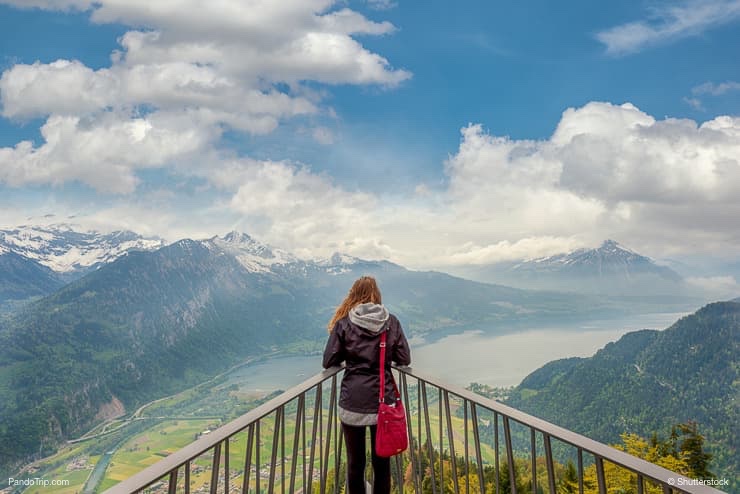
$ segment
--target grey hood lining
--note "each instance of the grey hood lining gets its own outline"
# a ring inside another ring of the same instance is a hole
[[[349,319],[352,323],[373,333],[379,333],[385,327],[390,315],[388,311],[382,304],[364,303],[353,307],[349,312]]]

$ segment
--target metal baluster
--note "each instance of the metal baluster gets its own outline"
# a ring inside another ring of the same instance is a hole
[[[293,455],[291,463],[291,468],[289,490],[290,494],[295,492],[295,485],[297,465],[298,458],[299,444],[301,432],[301,417],[303,413],[303,409],[305,404],[305,395],[303,392],[298,398],[298,403],[297,407],[295,425],[293,447]]]
[[[313,475],[315,456],[315,452],[317,432],[317,428],[319,421],[319,414],[322,402],[322,386],[320,383],[316,389],[316,394],[314,406],[314,417],[312,431],[312,435],[310,455],[308,477],[306,481],[308,494],[311,494],[313,483]]]
[[[597,475],[598,485],[599,494],[606,494],[606,489],[605,480],[603,459],[599,456],[595,456],[596,471]]]
[[[442,389],[438,387],[438,403],[439,413],[438,417],[439,427],[439,437],[440,465],[440,492],[443,493],[445,492],[444,485],[444,477],[443,454],[444,451],[443,446],[444,435],[443,432],[443,400]]]
[[[322,388],[322,396],[319,408],[319,416],[318,433],[319,437],[318,442],[319,477],[319,487],[321,494],[324,494],[322,487],[324,484],[324,458],[323,454],[324,440],[324,419],[323,396],[323,390]],[[324,383],[320,384],[323,388],[324,384]]]
[[[579,490],[579,494],[584,494],[584,480],[583,457],[583,450],[580,448],[578,448],[578,453],[577,457],[578,461],[578,468]]]
[[[255,472],[256,470],[255,481],[256,484],[255,489],[256,494],[260,494],[260,482],[261,468],[260,470],[261,462],[260,446],[261,440],[261,429],[260,425],[261,423],[261,419],[256,421],[255,428],[256,437],[255,440]]]
[[[495,449],[494,453],[495,457],[495,494],[500,494],[500,481],[499,477],[500,473],[499,445],[499,433],[498,412],[494,412],[494,437]]]
[[[465,477],[466,481],[465,483],[465,487],[466,494],[470,494],[470,473],[469,462],[470,464],[468,429],[468,400],[463,398],[463,404],[464,412],[463,410],[464,426],[464,453]]]
[[[286,459],[285,452],[286,416],[285,411],[285,406],[280,407],[282,408],[281,416],[282,414],[281,427],[281,468],[280,466],[281,474],[281,478],[280,482],[281,488],[281,493],[285,494],[285,482],[286,478],[285,473],[285,463]]]
[[[414,452],[413,441],[413,429],[411,424],[410,409],[410,402],[408,396],[408,385],[406,375],[402,373],[401,377],[403,397],[403,401],[408,405],[405,408],[407,423],[407,431],[409,438],[410,445],[409,450],[415,488],[415,492],[420,492],[420,481],[417,469],[418,465]]]
[[[339,427],[340,421],[338,417],[338,409],[335,409],[334,412],[336,414],[337,418],[334,423],[334,435],[335,439],[334,444],[334,470],[335,474],[334,481],[334,494],[338,494],[340,462],[339,443],[340,445]],[[335,387],[336,389],[336,383],[334,383]]]
[[[190,494],[190,473],[191,463],[189,460],[185,465],[185,488],[184,490],[185,494]]]
[[[303,424],[302,433],[302,482],[303,480],[302,486],[303,492],[307,492],[307,472],[306,463],[307,441],[306,437],[307,435],[307,426],[306,413],[307,411],[304,405],[302,417]]]
[[[332,431],[334,416],[334,408],[336,400],[336,376],[333,377],[329,402],[329,406],[327,424],[327,435],[326,440],[322,474],[321,475],[321,491],[323,494],[326,490],[326,483],[328,479],[329,455],[331,448],[331,443]]]
[[[556,494],[555,475],[554,470],[554,466],[551,443],[551,438],[548,434],[543,433],[543,437],[546,459],[550,492],[552,494]]]
[[[471,402],[471,417],[473,425],[473,431],[475,443],[475,447],[478,469],[479,484],[481,493],[485,493],[485,484],[483,468],[483,460],[481,451],[480,438],[477,413],[476,404]]]
[[[530,428],[531,450],[531,459],[532,481],[532,494],[537,494],[536,464],[536,443],[535,430],[532,428]]]
[[[422,458],[423,450],[422,439],[421,416],[422,412],[421,405],[421,382],[417,377],[417,438],[418,452],[417,457],[419,461],[418,469],[419,475],[419,479],[420,486],[423,481],[424,472],[423,471]]]
[[[178,473],[178,468],[175,468],[175,469],[171,471],[169,477],[168,490],[168,494],[174,494],[176,493]]]
[[[225,484],[224,492],[227,494],[229,493],[229,446],[230,438],[227,437],[224,442],[225,447],[224,454],[224,469],[225,467],[224,476],[224,480]]]
[[[445,404],[448,433],[448,438],[450,449],[452,476],[454,484],[454,490],[456,494],[459,494],[459,485],[457,473],[456,458],[454,446],[454,442],[450,408],[449,401],[449,394],[445,389],[443,392]]]
[[[249,490],[249,480],[251,472],[251,459],[254,437],[254,426],[250,425],[248,428],[248,433],[246,450],[245,455],[244,473],[243,477],[242,494],[248,494]]]
[[[425,413],[425,429],[427,437],[427,449],[429,456],[430,471],[431,477],[431,482],[433,494],[437,494],[437,489],[434,468],[434,453],[431,434],[431,430],[429,414],[429,407],[426,388],[426,382],[422,382],[421,389],[422,393]]]
[[[211,494],[217,494],[218,478],[218,471],[220,467],[221,443],[215,444],[212,463],[211,481],[210,490]]]
[[[273,442],[270,461],[270,466],[268,486],[268,492],[273,494],[274,490],[276,468],[277,452],[278,454],[280,424],[282,416],[283,408],[282,406],[275,410],[275,416],[273,428]]]
[[[512,446],[510,426],[509,419],[507,416],[503,416],[503,421],[508,465],[510,484],[511,490],[511,494],[517,494],[515,473],[513,451]]]
[[[642,475],[638,474],[637,477],[637,494],[643,494],[644,488],[644,480]]]

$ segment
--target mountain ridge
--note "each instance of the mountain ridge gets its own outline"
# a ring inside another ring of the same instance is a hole
[[[649,294],[686,295],[690,294],[681,275],[670,268],[659,264],[651,258],[644,256],[614,240],[607,239],[597,248],[581,248],[568,252],[532,259],[503,262],[480,266],[474,269],[470,267],[460,267],[452,271],[462,276],[485,282],[495,282],[519,288],[622,295]]]
[[[42,226],[33,226],[23,225],[8,229],[0,229],[0,252],[10,251],[35,261],[57,273],[67,280],[73,280],[102,265],[111,262],[131,250],[153,250],[164,246],[164,240],[157,238],[147,238],[131,231],[115,231],[108,234],[90,230],[86,231],[75,229],[69,224],[53,224]]]
[[[653,432],[665,435],[673,425],[691,420],[697,422],[715,458],[718,474],[730,476],[739,471],[736,450],[737,425],[740,421],[736,400],[740,393],[738,356],[740,352],[740,302],[728,301],[708,304],[692,314],[684,317],[663,331],[643,330],[628,333],[617,341],[608,344],[589,358],[565,359],[551,362],[531,373],[516,387],[507,400],[507,404],[603,442],[617,443],[622,432],[633,432],[648,438]]]

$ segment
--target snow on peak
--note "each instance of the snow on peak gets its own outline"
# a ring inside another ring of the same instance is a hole
[[[247,234],[234,230],[221,237],[221,240],[227,243],[234,244],[247,244],[249,245],[258,243],[251,237]]]
[[[232,231],[221,237],[215,236],[205,242],[209,245],[220,249],[232,255],[248,270],[252,272],[269,272],[272,265],[280,265],[295,262],[296,258],[291,254],[285,251],[273,248],[256,240],[247,234],[236,231]]]
[[[338,252],[334,252],[329,258],[320,259],[316,261],[317,265],[329,267],[334,266],[344,266],[356,264],[361,260],[348,254],[343,254]]]
[[[127,231],[118,231],[106,234],[95,231],[78,231],[68,224],[54,224],[43,226],[20,226],[10,229],[0,230],[0,249],[5,249],[35,260],[58,273],[70,273],[88,269],[97,265],[110,262],[132,250],[154,250],[163,246],[164,242],[157,238],[145,238],[133,232]]]
[[[610,239],[606,239],[601,245],[598,250],[605,252],[609,252],[613,253],[621,251],[636,255],[637,253],[630,249],[625,247],[617,242]]]

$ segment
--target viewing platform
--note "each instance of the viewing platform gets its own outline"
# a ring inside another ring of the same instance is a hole
[[[407,367],[396,367],[395,372],[406,408],[410,448],[402,454],[392,458],[392,492],[531,494],[633,492],[638,494],[663,493],[718,494],[722,491],[510,407]],[[334,367],[320,373],[212,432],[109,489],[107,494],[150,493],[302,493],[340,493],[344,485],[345,467],[340,425],[337,418],[338,385],[342,367]]]

